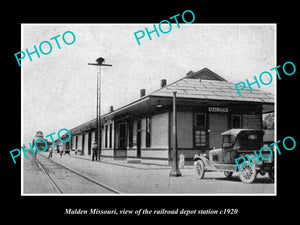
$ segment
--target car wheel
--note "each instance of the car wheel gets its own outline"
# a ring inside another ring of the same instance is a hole
[[[226,178],[231,178],[233,174],[233,172],[225,171],[224,174]]]
[[[203,179],[205,172],[205,166],[203,161],[201,160],[197,160],[199,161],[194,162],[194,167],[195,171],[200,178],[201,179]]]
[[[240,179],[243,183],[248,183],[246,184],[252,183],[255,179],[257,175],[257,170],[256,172],[255,164],[250,165],[250,164],[247,160],[247,162],[240,166],[241,171],[239,171],[239,175]]]

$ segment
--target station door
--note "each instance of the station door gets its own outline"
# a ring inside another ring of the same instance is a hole
[[[209,136],[209,147],[212,148],[221,148],[222,146],[222,138],[221,133],[222,133],[228,130],[228,118],[227,114],[214,113],[210,113],[212,114],[209,114],[209,131],[210,129]]]

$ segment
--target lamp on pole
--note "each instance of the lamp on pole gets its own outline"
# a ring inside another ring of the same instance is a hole
[[[101,66],[112,66],[112,65],[102,63],[105,61],[104,58],[100,57],[97,60],[96,58],[96,63],[88,63],[88,65],[99,66],[99,71],[97,74],[97,96],[96,115],[96,126],[97,152],[97,161],[100,161],[101,147],[101,138],[100,140],[101,132]]]
[[[173,93],[173,123],[172,121],[173,138],[172,142],[173,148],[173,156],[172,167],[169,175],[179,177],[177,176],[182,176],[182,175],[179,169],[178,164],[178,159],[177,154],[178,156],[177,149],[177,125],[176,100],[176,96],[177,92],[175,90]]]

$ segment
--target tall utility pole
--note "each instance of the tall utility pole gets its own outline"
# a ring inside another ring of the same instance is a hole
[[[103,64],[104,60],[105,62],[104,58],[100,57],[95,61],[98,63],[88,63],[88,65],[99,66],[99,71],[97,74],[97,97],[96,116],[96,130],[97,146],[97,161],[100,161],[101,149],[101,109],[101,66],[113,66],[109,64]]]
[[[177,92],[175,90],[173,93],[173,123],[172,121],[173,138],[172,142],[173,148],[173,156],[172,167],[169,175],[179,177],[177,176],[182,176],[182,175],[180,171],[178,166],[178,162],[177,143],[177,121],[176,104],[176,96]]]

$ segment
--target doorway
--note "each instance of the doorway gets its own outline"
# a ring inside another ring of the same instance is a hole
[[[119,126],[119,149],[121,150],[125,150],[126,148],[126,123],[124,122],[125,123],[120,123]]]
[[[92,136],[90,131],[88,134],[88,155],[91,155],[91,148]]]
[[[137,134],[136,138],[137,138],[136,142],[137,148],[137,158],[140,158],[141,156],[141,132],[142,134],[141,125],[141,120],[138,120],[137,123]]]
[[[82,137],[82,148],[81,155],[84,155],[84,153],[85,147],[84,149],[85,145],[84,147],[85,143],[85,134],[83,134]]]
[[[221,148],[222,146],[222,140],[223,138],[221,134],[222,133],[228,130],[228,116],[227,114],[217,113],[211,113],[209,116],[209,125],[210,129],[209,138],[209,147],[212,148]]]

